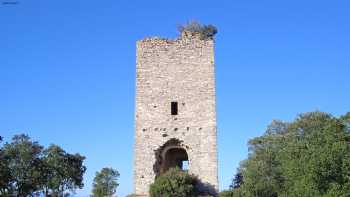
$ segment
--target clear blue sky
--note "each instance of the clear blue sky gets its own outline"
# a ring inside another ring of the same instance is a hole
[[[92,180],[96,171],[106,166],[115,167],[121,174],[118,195],[125,196],[132,192],[132,187],[135,75],[135,41],[148,36],[177,37],[176,25],[192,19],[216,25],[219,30],[216,40],[216,63],[219,167],[221,189],[227,188],[240,161],[247,157],[247,140],[260,135],[272,119],[293,120],[298,113],[316,110],[326,111],[338,116],[350,110],[350,2],[346,0],[329,1],[315,0],[272,1],[264,0],[190,1],[186,0],[168,1],[144,1],[108,0],[102,1],[76,0],[0,0],[0,134],[8,141],[14,134],[26,133],[44,145],[55,143],[72,153],[78,152],[87,157],[85,164],[88,169],[85,176],[85,187],[76,195],[85,197],[90,193]],[[3,3],[17,1],[17,5]]]

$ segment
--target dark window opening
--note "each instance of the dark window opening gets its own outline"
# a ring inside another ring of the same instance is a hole
[[[171,115],[178,115],[178,102],[171,102]]]

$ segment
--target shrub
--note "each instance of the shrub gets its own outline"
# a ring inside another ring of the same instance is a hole
[[[242,192],[241,193],[240,189],[235,189],[231,190],[226,190],[219,193],[219,197],[243,197]]]
[[[210,24],[208,25],[203,25],[198,22],[194,21],[190,21],[192,22],[189,22],[185,25],[180,25],[178,28],[179,32],[181,33],[185,31],[188,32],[195,33],[199,33],[202,40],[203,39],[212,39],[217,33],[218,32],[216,27]]]
[[[219,197],[233,197],[233,191],[231,190],[226,190],[224,191],[223,191],[219,193]]]
[[[150,197],[196,197],[198,192],[196,188],[197,180],[197,178],[183,171],[178,168],[171,168],[164,174],[158,177],[155,181],[150,187]]]

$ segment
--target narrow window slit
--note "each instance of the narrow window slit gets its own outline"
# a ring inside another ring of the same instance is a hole
[[[178,115],[178,102],[171,102],[171,115]]]

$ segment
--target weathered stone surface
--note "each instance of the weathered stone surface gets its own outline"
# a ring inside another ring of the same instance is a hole
[[[173,148],[181,148],[187,151],[189,166],[189,172],[198,176],[205,185],[203,189],[218,190],[218,182],[216,122],[215,93],[214,44],[214,40],[200,40],[198,35],[183,34],[181,38],[174,40],[155,38],[145,39],[137,42],[137,52],[136,107],[136,116],[134,156],[134,186],[135,194],[148,196],[148,190],[150,185],[161,172],[160,166],[164,165],[164,153]],[[178,115],[171,115],[171,102],[178,102]]]

